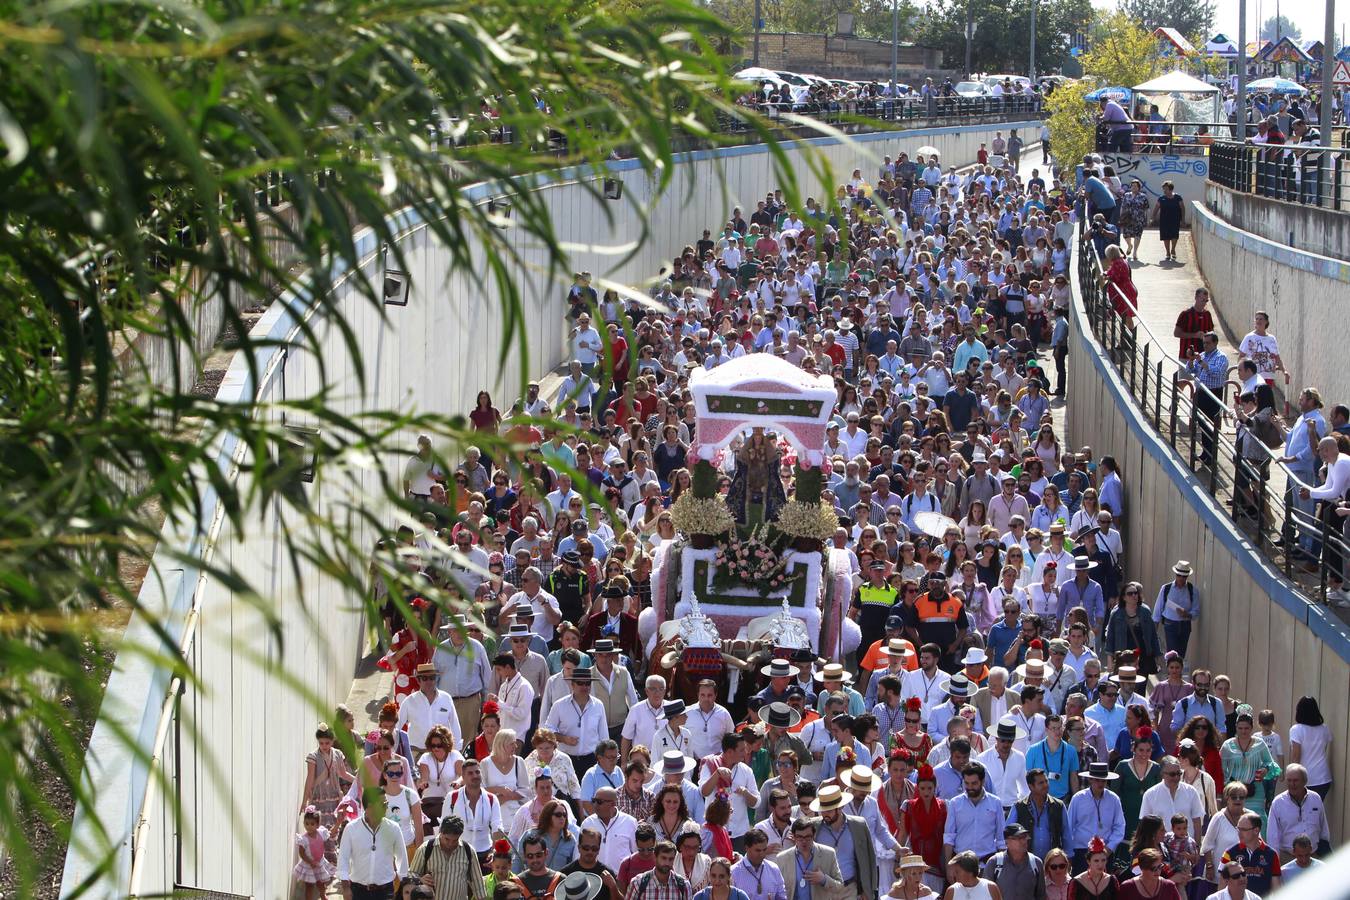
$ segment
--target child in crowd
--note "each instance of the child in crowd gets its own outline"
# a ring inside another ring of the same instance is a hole
[[[320,825],[320,814],[317,808],[310,806],[303,812],[303,831],[295,836],[299,859],[293,870],[295,881],[304,886],[304,900],[321,900],[335,873],[334,867],[325,857],[325,845],[329,835],[328,830]]]
[[[1258,716],[1259,731],[1256,736],[1265,743],[1272,757],[1276,762],[1280,770],[1284,769],[1283,740],[1279,734],[1274,730],[1276,721],[1274,712],[1268,708],[1260,712]],[[1266,778],[1266,810],[1268,814],[1272,802],[1277,793],[1276,787],[1279,780],[1278,776]]]
[[[1175,874],[1192,875],[1199,858],[1199,850],[1195,839],[1189,835],[1190,821],[1184,813],[1175,813],[1170,820],[1171,830],[1165,834],[1162,843],[1163,848],[1168,852],[1172,869]]]

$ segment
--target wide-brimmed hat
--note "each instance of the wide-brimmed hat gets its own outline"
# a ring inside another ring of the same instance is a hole
[[[1096,568],[1098,563],[1089,559],[1086,555],[1075,555],[1073,561],[1069,567],[1070,571],[1087,571]]]
[[[578,551],[572,550],[568,550],[560,556],[561,562],[571,565],[576,566],[581,566],[581,557]]]
[[[1032,674],[1044,676],[1045,668],[1045,661],[1038,659],[1028,659],[1024,664],[1022,668],[1022,674],[1024,678]],[[1036,669],[1034,673],[1030,670]]]
[[[1064,523],[1060,521],[1054,521],[1050,526],[1048,530],[1048,534],[1055,535],[1064,535],[1066,532],[1066,527]]]
[[[1028,736],[1026,730],[1019,726],[1015,720],[1010,717],[1005,717],[987,727],[987,733],[996,739],[1014,741],[1024,739]]]
[[[525,638],[529,638],[533,635],[529,626],[523,623],[512,623],[509,627],[505,635],[506,639]]]
[[[665,701],[662,706],[661,717],[668,721],[680,716],[685,715],[687,710],[685,702],[679,699]]]
[[[761,674],[772,678],[776,677],[787,678],[795,677],[797,674],[797,668],[789,660],[779,658],[773,660],[768,664],[760,668]]]
[[[1185,560],[1178,560],[1171,569],[1174,574],[1188,577],[1193,574],[1193,569],[1191,563]]]
[[[950,678],[945,688],[946,693],[952,696],[959,697],[965,697],[969,696],[970,690],[970,680],[964,673],[958,672]]]
[[[853,677],[841,664],[835,663],[826,664],[819,672],[814,673],[814,679],[822,682],[836,680],[846,683],[852,683]]]
[[[914,651],[910,647],[908,642],[903,639],[894,638],[888,640],[885,646],[881,649],[881,653],[889,657],[897,657],[903,659],[907,658],[913,655]]]
[[[422,663],[417,666],[415,670],[415,675],[419,677],[425,675],[434,676],[438,675],[435,665],[431,663]]]
[[[810,804],[810,809],[814,812],[823,812],[842,808],[848,801],[839,785],[827,785],[820,788],[817,794],[817,798]]]
[[[1108,762],[1102,761],[1100,762],[1091,762],[1086,773],[1086,777],[1090,779],[1101,780],[1115,780],[1119,778],[1118,774],[1111,770]]]
[[[802,719],[801,713],[784,702],[774,702],[761,709],[761,718],[769,726],[779,728],[792,728]]]
[[[899,866],[902,870],[915,868],[927,870],[928,865],[923,856],[914,854],[902,856]]]
[[[1109,679],[1118,684],[1136,684],[1146,680],[1138,675],[1137,668],[1132,666],[1121,666],[1115,674]]]
[[[589,684],[592,680],[592,669],[588,666],[576,666],[568,679],[575,683],[584,683]]]
[[[881,785],[882,780],[870,766],[854,765],[845,776],[845,786],[851,790],[871,792]]]
[[[961,661],[961,665],[981,665],[987,662],[987,655],[983,649],[972,647],[966,653]]]
[[[604,588],[601,597],[607,599],[613,598],[620,599],[627,597],[627,592],[619,585],[611,583]]]
[[[595,641],[591,651],[594,654],[611,654],[620,652],[612,639],[606,638],[602,638]]]
[[[661,755],[659,771],[661,775],[680,774],[685,773],[693,769],[696,765],[695,761],[686,756],[678,750],[668,750]]]
[[[601,876],[587,872],[577,871],[566,876],[556,887],[554,893],[556,900],[594,900],[599,894],[603,888],[603,881]]]

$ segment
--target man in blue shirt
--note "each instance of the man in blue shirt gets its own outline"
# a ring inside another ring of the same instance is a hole
[[[983,764],[972,762],[966,765],[962,773],[964,792],[949,803],[944,833],[942,854],[945,862],[957,853],[968,851],[975,853],[982,862],[1006,847],[1003,836],[1004,814],[1002,800],[986,791],[985,784],[986,773]]]
[[[1113,747],[1117,737],[1126,724],[1125,707],[1117,702],[1119,687],[1113,682],[1107,682],[1099,688],[1098,701],[1086,709],[1085,716],[1096,722],[1102,727],[1104,739],[1107,747]]]
[[[1089,782],[1088,790],[1081,791],[1074,795],[1068,806],[1069,830],[1069,842],[1073,852],[1073,871],[1080,872],[1087,868],[1088,845],[1094,837],[1100,837],[1106,844],[1109,852],[1114,852],[1125,836],[1125,822],[1122,804],[1118,796],[1107,788],[1107,783],[1120,777],[1111,771],[1106,761],[1092,762],[1086,775]]]
[[[1328,425],[1322,413],[1323,402],[1316,388],[1307,388],[1299,395],[1298,406],[1301,414],[1287,432],[1283,455],[1279,461],[1289,466],[1292,474],[1305,484],[1314,484],[1320,463],[1317,453],[1318,442],[1328,433]],[[1312,519],[1315,501],[1302,497],[1293,479],[1290,479],[1291,499],[1294,507],[1308,519]],[[1313,535],[1306,534],[1299,537],[1300,548],[1306,553],[1315,555]]]
[[[956,370],[954,387],[945,394],[942,407],[946,413],[953,432],[963,432],[980,409],[980,398],[973,392],[968,389],[969,377],[963,370]]]
[[[1033,771],[1040,771],[1045,780],[1048,793],[1063,802],[1077,789],[1077,773],[1079,769],[1079,756],[1076,749],[1063,738],[1064,720],[1060,715],[1050,714],[1045,721],[1046,737],[1030,746],[1027,753],[1028,781],[1034,798],[1036,786],[1030,782]]]
[[[1216,332],[1210,331],[1203,336],[1203,348],[1200,352],[1193,351],[1187,366],[1190,373],[1198,383],[1209,390],[1200,390],[1198,385],[1193,394],[1195,407],[1206,418],[1199,426],[1202,448],[1200,461],[1209,464],[1213,461],[1223,410],[1223,404],[1230,363],[1228,358],[1219,348],[1219,339]]]

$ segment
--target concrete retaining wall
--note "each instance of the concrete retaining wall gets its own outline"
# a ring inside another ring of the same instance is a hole
[[[1295,226],[1300,215],[1312,220],[1317,214],[1298,205],[1240,195],[1209,183],[1207,193],[1213,206],[1191,203],[1191,232],[1200,269],[1213,294],[1215,310],[1237,339],[1251,330],[1252,315],[1263,308],[1271,315],[1271,332],[1279,341],[1285,365],[1292,374],[1291,388],[1296,391],[1302,386],[1317,386],[1328,403],[1350,402],[1350,370],[1346,367],[1342,324],[1350,313],[1350,262],[1320,255],[1297,235],[1292,245],[1282,229],[1274,238],[1240,228],[1221,211],[1239,207],[1251,213],[1259,203],[1269,206],[1270,221],[1280,220],[1280,229]],[[1346,227],[1344,240],[1350,240],[1350,217],[1338,213]],[[1350,243],[1341,243],[1337,251],[1343,255]]]
[[[170,672],[148,656],[122,653],[86,758],[86,776],[98,802],[77,812],[62,884],[67,894],[92,875],[90,856],[77,848],[100,846],[98,822],[116,850],[111,870],[100,876],[94,895],[158,894],[182,884],[256,897],[283,897],[288,890],[304,765],[316,722],[347,695],[364,636],[358,601],[307,562],[293,570],[281,544],[282,533],[304,524],[283,520],[274,508],[250,517],[236,530],[210,494],[201,521],[166,527],[161,545],[188,549],[197,564],[156,554],[159,577],[148,577],[140,601],[159,614],[203,685],[188,684],[162,746],[155,743]],[[479,388],[489,388],[502,409],[520,392],[522,380],[548,371],[562,361],[566,279],[573,268],[630,284],[649,278],[685,244],[725,221],[733,204],[749,207],[774,186],[764,146],[749,146],[681,155],[663,196],[633,162],[615,163],[610,172],[624,182],[624,201],[606,204],[581,181],[595,174],[565,171],[537,188],[562,239],[590,245],[574,251],[560,282],[549,281],[545,253],[518,234],[513,237],[521,259],[510,271],[525,296],[522,326],[530,336],[530,351],[497,364],[502,335],[497,298],[451,267],[450,253],[432,241],[423,223],[406,213],[398,224],[411,263],[412,289],[408,306],[373,308],[348,284],[339,284],[339,302],[359,339],[368,375],[364,388],[349,377],[334,389],[332,405],[341,414],[397,408],[467,413]],[[823,195],[803,147],[817,148],[835,169],[831,183],[842,182],[856,165],[874,173],[877,158],[930,143],[955,164],[973,161],[978,145],[1010,127],[1002,124],[818,139],[785,150],[806,194]],[[260,353],[258,382],[237,359],[218,392],[221,400],[297,398],[319,385],[318,365],[309,352],[277,346]],[[251,606],[204,570],[208,563],[230,563],[276,603],[283,646],[276,645]],[[296,293],[287,293],[258,322],[253,335],[293,344],[307,305]],[[347,485],[320,481],[304,486],[320,516],[345,516]],[[322,357],[330,373],[352,370],[341,335],[319,323]],[[138,885],[130,885],[131,843],[148,785],[163,780],[139,834],[142,871]],[[216,447],[219,464],[236,479],[247,453],[229,438]],[[128,628],[128,642],[147,649],[167,650],[138,616]],[[381,260],[373,235],[357,234],[364,270],[377,275]],[[652,232],[637,248],[628,246],[641,237],[639,210],[649,207]],[[362,523],[353,523],[358,546],[372,546],[377,536]],[[184,823],[180,869],[174,811],[177,803]],[[376,495],[374,474],[363,474],[358,488]],[[135,737],[134,753],[117,736],[119,729]],[[478,188],[471,199],[485,203],[491,194]],[[367,561],[355,558],[348,564],[359,572]],[[472,260],[482,260],[481,247],[470,247]]]
[[[1240,532],[1172,449],[1149,427],[1089,329],[1080,297],[1076,296],[1071,315],[1067,432],[1072,446],[1090,445],[1098,457],[1112,454],[1121,464],[1126,499],[1125,572],[1143,584],[1150,604],[1178,558],[1192,561],[1203,608],[1191,641],[1190,661],[1232,677],[1232,697],[1277,712],[1277,730],[1287,735],[1295,703],[1301,695],[1316,696],[1333,734],[1332,767],[1337,786],[1327,806],[1333,835],[1343,837],[1350,818],[1350,793],[1339,787],[1350,783],[1350,633],[1328,609],[1306,603]]]
[[[1285,246],[1340,260],[1350,259],[1350,214],[1240,192],[1209,181],[1203,192],[1208,208],[1230,225]]]

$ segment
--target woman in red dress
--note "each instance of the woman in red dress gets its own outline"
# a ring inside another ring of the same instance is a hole
[[[1102,286],[1107,288],[1114,310],[1130,329],[1134,327],[1134,311],[1137,307],[1137,290],[1133,283],[1131,271],[1120,247],[1113,244],[1107,246],[1105,254],[1107,268],[1103,277]],[[1112,285],[1120,290],[1110,289]],[[1122,298],[1122,293],[1129,302]]]
[[[947,804],[936,796],[936,779],[933,768],[926,764],[919,766],[917,777],[917,790],[918,796],[904,802],[902,809],[903,826],[911,852],[922,856],[929,867],[924,877],[925,882],[939,891],[943,885],[942,845],[947,811]]]
[[[932,737],[921,728],[922,710],[922,703],[918,697],[911,697],[905,703],[905,716],[903,729],[895,734],[892,741],[893,746],[907,751],[912,754],[915,766],[926,762],[933,744]]]

